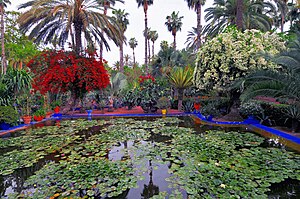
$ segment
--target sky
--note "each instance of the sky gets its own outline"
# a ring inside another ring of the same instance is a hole
[[[179,11],[179,16],[184,16],[183,21],[182,19],[183,24],[181,32],[177,32],[177,49],[181,49],[186,47],[185,43],[187,38],[188,32],[192,30],[192,27],[196,27],[196,12],[188,8],[186,0],[154,0],[154,4],[148,7],[148,27],[158,32],[158,38],[155,44],[155,54],[159,51],[160,47],[160,42],[164,40],[168,41],[169,45],[173,42],[173,38],[172,34],[168,31],[166,25],[165,27],[166,17],[174,11],[177,12]],[[125,9],[126,12],[129,13],[129,24],[125,34],[128,42],[130,38],[134,37],[138,40],[138,45],[135,50],[136,61],[143,65],[144,61],[144,41],[143,32],[145,28],[144,23],[144,12],[142,7],[138,8],[136,0],[124,0],[126,4],[117,3],[115,6],[116,9]],[[104,51],[103,57],[108,61],[110,65],[119,60],[119,50],[111,40],[109,43],[111,51]],[[17,10],[17,6],[28,1],[29,0],[11,0],[12,5],[8,6],[8,10]],[[202,23],[205,23],[203,18],[205,9],[212,6],[214,0],[207,0],[205,5],[202,10]],[[132,50],[128,45],[124,47],[124,55],[128,54],[132,57]],[[152,48],[151,51],[152,54]]]

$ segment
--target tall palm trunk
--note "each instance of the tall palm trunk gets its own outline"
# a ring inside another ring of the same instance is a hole
[[[74,22],[75,32],[75,41],[76,43],[75,48],[75,52],[79,54],[82,49],[81,49],[82,47],[81,34],[83,25],[81,21],[78,20]]]
[[[152,60],[154,56],[154,41],[152,41]]]
[[[281,33],[285,32],[284,31],[284,27],[285,17],[283,13],[281,13]]]
[[[237,0],[237,4],[236,17],[236,25],[239,30],[242,30],[243,26],[243,2],[244,4],[243,0]]]
[[[199,1],[197,9],[197,44],[196,48],[199,49],[201,45],[201,34],[202,30],[201,17],[201,4]]]
[[[178,88],[178,110],[181,111],[182,110],[182,106],[184,91],[184,89]]]
[[[135,61],[136,63],[135,58],[135,53],[134,48],[132,48],[133,50],[133,68],[135,68],[135,63],[136,65]]]
[[[99,49],[100,53],[99,51],[99,57],[101,61],[103,58],[103,41],[100,41],[100,45]]]
[[[173,43],[173,47],[175,51],[176,49],[176,31],[177,30],[173,29],[172,34],[174,38]]]
[[[148,73],[148,61],[147,57],[148,59],[147,54],[147,35],[148,34],[144,34],[145,38],[145,68],[147,75]],[[145,21],[145,33],[147,33],[148,28],[147,25],[147,13],[148,5],[146,0],[144,4]]]
[[[75,41],[74,36],[72,29],[72,27],[70,27],[70,33],[72,45],[72,49],[74,49],[75,45]]]
[[[2,65],[2,69],[1,70],[2,74],[6,74],[7,66],[5,52],[5,44],[4,46],[5,42],[4,33],[5,33],[4,26],[4,6],[2,6],[4,5],[0,6],[1,24],[1,43],[2,53],[1,51],[2,57],[1,61]]]
[[[74,49],[75,45],[75,41],[73,32],[72,27],[72,25],[69,27],[71,40],[72,44],[71,42],[72,46],[72,49]],[[67,1],[67,5],[69,5],[69,1]]]
[[[124,65],[123,50],[123,43],[121,43],[119,48],[120,54],[120,72],[122,72],[123,74],[124,70]]]
[[[103,42],[101,39],[99,49],[100,53],[99,51],[100,56],[99,54],[100,60],[104,59],[103,58]],[[110,6],[109,2],[106,2],[105,0],[104,5],[104,14],[106,17],[108,8]],[[103,30],[101,30],[102,35],[103,34]]]
[[[150,59],[151,55],[150,50],[150,39],[148,39],[148,63],[150,63]]]

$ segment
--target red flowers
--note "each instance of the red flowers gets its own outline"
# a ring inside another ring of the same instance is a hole
[[[151,80],[153,81],[151,82],[155,82],[155,78],[149,74],[150,75],[141,76],[140,75],[138,80],[140,84],[146,81]]]
[[[39,90],[42,94],[48,91],[55,93],[61,92],[72,91],[83,93],[96,89],[100,89],[105,88],[109,85],[109,76],[106,69],[101,61],[97,61],[94,57],[85,57],[77,55],[73,52],[55,51],[46,51],[29,61],[27,65],[35,75],[33,85],[34,89]]]

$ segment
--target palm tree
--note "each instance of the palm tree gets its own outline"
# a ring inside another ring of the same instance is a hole
[[[239,25],[241,18],[243,23],[242,26],[242,30],[249,29],[256,29],[260,30],[265,31],[271,30],[272,26],[272,20],[269,16],[276,10],[273,4],[269,2],[258,0],[260,1],[245,0],[241,3],[237,4],[238,1],[240,2],[241,0],[216,0],[213,5],[213,7],[208,8],[204,11],[207,12],[205,16],[205,21],[209,23],[204,27],[203,32],[209,36],[213,37],[224,30],[227,26],[232,25]],[[237,13],[237,10],[241,10],[242,8],[243,16],[240,16],[240,13]]]
[[[110,9],[110,7],[115,5],[116,2],[120,2],[124,3],[124,1],[122,0],[101,0],[101,4],[104,8],[103,13],[105,15],[107,15],[107,11],[109,7]],[[99,46],[100,50],[100,54],[99,56],[102,61],[103,55],[103,42],[101,41]],[[103,35],[103,31],[102,29],[102,33]]]
[[[193,73],[193,69],[188,67],[187,68],[179,67],[178,67],[173,68],[173,69],[168,76],[168,79],[171,85],[173,85],[177,90],[178,88],[178,110],[181,111],[182,106],[182,102],[184,94],[184,89],[188,88],[188,87],[192,86]]]
[[[198,45],[200,37],[199,39],[198,34],[197,28],[193,27],[192,26],[192,31],[188,31],[187,39],[185,43],[186,45],[187,43],[187,48],[191,48],[193,51],[194,52],[198,49]]]
[[[136,39],[135,38],[131,38],[129,41],[129,45],[131,49],[132,47],[133,53],[133,61],[134,65],[133,63],[133,68],[135,68],[136,61],[135,60],[135,54],[134,50],[138,44]]]
[[[61,46],[63,46],[69,37],[69,33],[72,39],[74,29],[75,35],[74,50],[78,53],[83,49],[82,44],[82,32],[88,44],[94,45],[95,40],[99,45],[102,40],[107,49],[110,49],[102,31],[103,30],[109,39],[112,39],[116,45],[119,45],[123,39],[122,33],[117,24],[112,18],[99,12],[103,9],[100,1],[96,0],[81,0],[71,1],[59,0],[55,1],[51,0],[40,0],[36,1],[32,0],[19,6],[19,9],[28,9],[19,17],[18,21],[20,24],[20,28],[22,32],[29,32],[29,38],[38,43],[43,42],[46,44],[56,41]]]
[[[288,17],[290,21],[290,27],[294,26],[293,25],[293,22],[298,19],[299,19],[298,22],[300,19],[300,9],[296,7],[296,6],[293,2],[293,0],[291,6],[290,4],[290,9],[288,13]],[[300,7],[300,4],[299,5]]]
[[[171,15],[166,17],[167,21],[166,23],[165,21],[165,25],[169,28],[168,29],[172,34],[174,38],[174,41],[173,46],[175,50],[176,48],[176,33],[179,31],[181,31],[181,28],[183,24],[181,20],[183,19],[183,16],[178,17],[179,12],[175,13],[175,11],[173,11]]]
[[[123,43],[126,39],[124,34],[127,28],[127,26],[129,23],[128,17],[129,13],[126,13],[125,10],[117,9],[119,10],[115,10],[112,12],[114,15],[114,17],[113,17],[119,26],[120,29],[122,34],[122,37],[124,37],[124,40],[121,41],[121,43],[119,43],[120,57],[120,72],[122,72],[123,74],[124,70],[123,49]]]
[[[152,42],[152,59],[154,56],[154,44],[157,39],[158,39],[158,35],[157,31],[150,31],[150,39]]]
[[[7,4],[11,4],[12,3],[8,0],[0,0],[0,11],[1,19],[0,24],[1,22],[1,50],[2,48],[1,56],[2,54],[1,62],[2,66],[1,68],[1,72],[2,74],[6,74],[7,67],[5,51],[5,44],[4,33],[5,35],[4,19],[5,9],[3,8],[7,7]]]
[[[145,15],[145,28],[144,32],[146,32],[148,28],[147,21],[148,20],[147,17],[148,6],[153,4],[153,0],[136,0],[137,4],[138,2],[138,7],[143,6]],[[146,70],[148,73],[148,68],[147,53],[147,38],[144,34],[145,38],[145,64]]]
[[[125,65],[128,66],[129,65],[129,61],[131,58],[129,54],[125,54],[124,57],[125,61]]]
[[[151,29],[149,28],[148,27],[146,33],[144,30],[143,33],[145,38],[147,38],[147,43],[148,51],[147,55],[148,53],[148,63],[150,63],[150,59],[151,55],[150,50],[150,44],[151,34],[150,36]]]
[[[283,33],[284,29],[284,24],[285,24],[288,11],[288,9],[287,0],[274,0],[275,4],[276,2],[277,7],[277,11],[279,14],[279,16],[275,16],[275,19],[277,23],[274,24],[280,26],[281,33]]]
[[[120,63],[121,62],[117,61],[113,63],[113,67],[118,71],[120,70]]]
[[[201,34],[202,30],[201,17],[201,9],[204,4],[205,4],[206,0],[184,0],[187,1],[188,5],[188,6],[190,9],[194,9],[197,14],[197,26],[196,30],[197,36],[196,45],[196,49],[198,49],[201,45]]]

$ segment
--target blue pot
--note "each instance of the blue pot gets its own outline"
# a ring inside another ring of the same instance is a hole
[[[88,117],[90,117],[92,113],[92,110],[86,110],[87,114],[88,112]]]
[[[4,130],[8,130],[11,126],[10,124],[3,122],[1,123],[0,124],[0,129]]]
[[[207,121],[212,121],[212,120],[214,116],[213,115],[209,115],[208,117],[207,115]]]

